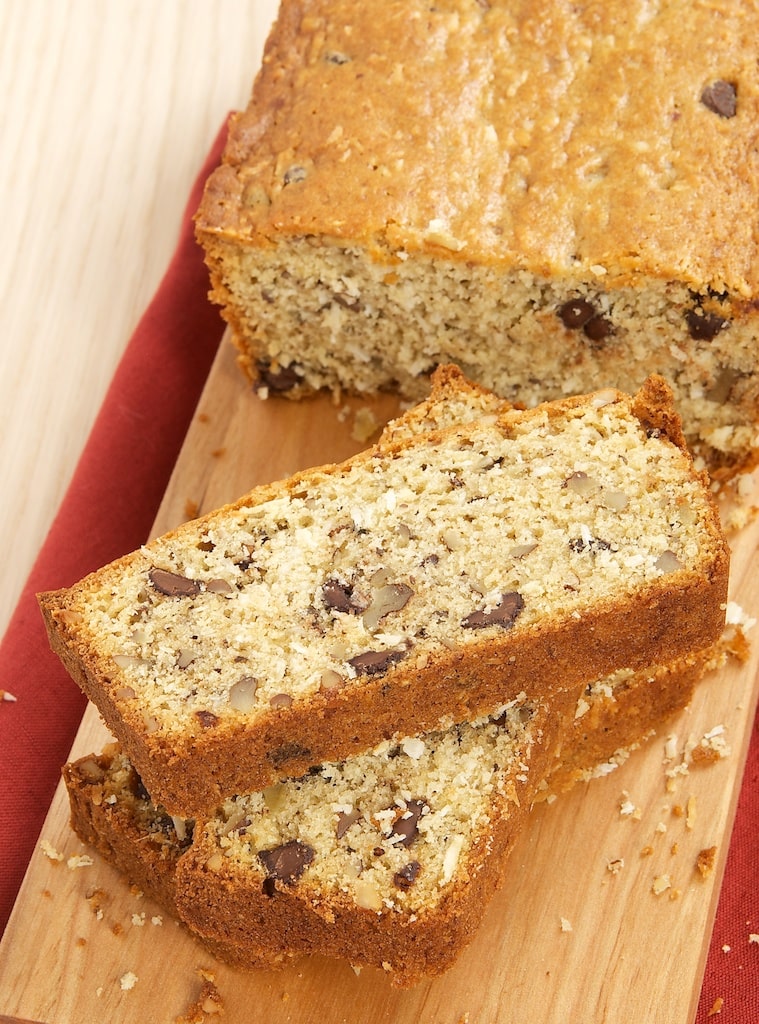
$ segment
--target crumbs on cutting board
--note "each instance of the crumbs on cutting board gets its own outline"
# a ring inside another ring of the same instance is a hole
[[[87,854],[75,854],[68,857],[56,849],[48,839],[42,839],[39,844],[42,852],[49,860],[55,863],[59,863],[66,859],[67,867],[71,870],[92,866],[94,862],[92,857]]]
[[[719,848],[712,844],[694,845],[702,837],[697,837],[698,809],[696,796],[692,792],[679,801],[668,801],[655,808],[641,808],[629,790],[623,790],[617,799],[619,819],[631,822],[638,834],[641,828],[649,830],[639,851],[640,858],[650,858],[653,864],[647,875],[649,891],[655,897],[675,901],[682,897],[684,885],[693,877],[704,881],[714,873]],[[693,769],[705,770],[728,757],[731,753],[725,727],[720,724],[697,736],[690,735],[683,740],[674,733],[664,737],[662,763],[664,790],[668,798],[672,797],[680,784],[686,783]],[[622,856],[605,857],[605,877],[620,874],[626,862]]]
[[[224,1014],[225,1009],[222,997],[216,985],[215,974],[203,968],[199,968],[197,973],[201,981],[200,990],[196,998],[182,1015],[176,1018],[173,1024],[204,1024],[211,1017],[216,1017]]]

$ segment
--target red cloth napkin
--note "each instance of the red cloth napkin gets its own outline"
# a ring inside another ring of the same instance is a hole
[[[82,715],[85,700],[49,649],[34,595],[39,591],[71,584],[90,571],[139,546],[148,535],[223,332],[218,311],[207,301],[208,275],[193,236],[191,217],[198,205],[203,182],[219,158],[225,135],[223,129],[214,143],[189,199],[177,249],[158,291],[129,342],[60,509],[33,568],[0,649],[0,688],[17,696],[17,703],[0,702],[0,929],[4,929]],[[695,1024],[757,1024],[759,1020],[759,945],[750,941],[750,934],[759,932],[759,737],[755,727]],[[666,965],[651,964],[652,971],[666,969]]]
[[[208,276],[190,219],[199,205],[203,183],[220,156],[227,130],[220,131],[189,197],[176,250],[159,289],[129,341],[60,508],[33,567],[0,648],[0,688],[16,696],[16,702],[0,701],[0,931],[4,929],[83,713],[86,700],[49,649],[35,593],[69,585],[96,568],[140,546],[148,536],[223,333],[219,311],[208,302]]]

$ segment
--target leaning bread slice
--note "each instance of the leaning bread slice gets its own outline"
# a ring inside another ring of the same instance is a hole
[[[494,716],[437,733],[385,742],[375,750],[338,763],[325,764],[300,778],[280,783],[263,791],[226,800],[212,818],[196,824],[173,820],[154,806],[123,755],[86,758],[63,770],[71,800],[73,825],[81,837],[152,892],[150,879],[163,877],[157,896],[223,959],[242,967],[276,966],[299,956],[317,953],[387,970],[394,983],[405,986],[448,969],[473,936],[531,805],[534,794],[554,755],[559,721],[523,696],[503,707]]]
[[[620,668],[641,668],[688,654],[717,640],[723,625],[729,554],[704,478],[694,470],[666,384],[652,377],[634,398],[611,389],[523,411],[508,409],[470,423],[375,447],[340,465],[315,469],[258,489],[224,508],[173,531],[66,589],[39,596],[52,646],[118,738],[154,797],[174,814],[197,816],[212,810],[222,799],[357,753],[398,732],[415,734],[484,716],[522,692],[544,696],[560,715],[573,708],[585,685]]]
[[[622,667],[609,676],[589,682],[580,695],[563,739],[560,754],[539,794],[541,798],[565,791],[577,782],[608,773],[624,761],[634,749],[651,737],[674,715],[690,704],[695,686],[709,668],[713,668],[725,654],[722,638],[716,644],[660,665],[637,670]],[[410,438],[425,430],[440,429],[494,415],[511,406],[491,391],[467,379],[457,366],[446,365],[437,368],[431,376],[430,392],[426,399],[386,425],[382,438],[384,443]]]

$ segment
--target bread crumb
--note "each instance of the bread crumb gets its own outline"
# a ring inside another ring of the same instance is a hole
[[[652,891],[656,896],[660,895],[671,888],[671,877],[667,874],[663,874],[656,877],[652,884]]]
[[[720,1014],[724,1005],[724,1001],[722,997],[717,997],[707,1015],[709,1017]]]
[[[654,852],[653,847],[648,845],[643,847],[640,854],[641,857],[645,857],[652,856]]]
[[[624,859],[620,857],[607,861],[607,870],[611,873],[616,875],[621,871],[624,866]]]
[[[131,917],[131,922],[133,926],[143,927],[145,923],[146,917],[145,913],[134,913]]]
[[[730,945],[726,944],[721,947],[723,952],[725,953],[730,952],[731,948]]]
[[[98,998],[102,997],[103,992],[104,990],[103,986],[99,986],[96,990],[96,995]]]
[[[572,926],[568,919],[561,917],[560,920],[560,927],[562,932],[572,932],[573,930]]]
[[[94,862],[92,858],[88,855],[71,855],[67,861],[67,867],[71,870],[75,870],[80,868],[92,866]]]
[[[708,877],[713,871],[716,858],[717,849],[716,845],[702,850],[698,853],[696,860],[696,867],[702,878]]]
[[[155,926],[163,926],[163,919],[161,915],[156,915],[151,918],[151,924]]]
[[[48,839],[43,839],[40,843],[40,848],[44,855],[49,859],[56,862],[60,862],[64,860],[64,855],[55,849]]]
[[[102,904],[107,895],[104,890],[98,888],[88,891],[85,896],[97,920],[102,920],[104,916]]]
[[[730,756],[731,750],[725,739],[725,726],[717,725],[703,736],[694,744],[690,747],[686,754],[690,759],[691,764],[695,767],[708,766]]]
[[[377,420],[372,409],[366,406],[364,406],[356,410],[353,426],[351,432],[351,438],[363,444],[367,442],[379,430],[381,425]]]
[[[759,933],[749,933],[749,944],[759,944]]]
[[[7,702],[17,702],[17,698],[13,694],[8,691],[4,690],[0,690],[0,701]]]
[[[128,991],[133,988],[139,979],[131,970],[122,975],[119,981],[120,987],[123,991]]]
[[[696,817],[696,800],[694,796],[690,796],[687,802],[686,825],[686,829],[691,830],[694,828]]]
[[[215,975],[211,972],[201,968],[197,973],[201,980],[201,987],[197,998],[188,1008],[184,1015],[175,1018],[174,1024],[204,1024],[210,1016],[223,1016],[225,1009],[222,998],[215,983]]]
[[[640,820],[642,813],[631,800],[628,793],[624,790],[620,802],[620,815],[626,817],[631,817],[635,820]]]

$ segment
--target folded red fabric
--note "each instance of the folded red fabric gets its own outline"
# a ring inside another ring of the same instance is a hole
[[[90,571],[139,546],[147,538],[223,333],[219,311],[208,302],[208,277],[200,249],[194,239],[192,217],[199,203],[203,184],[219,158],[227,132],[224,128],[217,136],[189,197],[176,250],[159,288],[128,343],[62,503],[23,590],[0,649],[0,688],[16,696],[16,702],[0,702],[0,932],[4,929],[85,707],[85,699],[50,650],[34,594],[42,590],[69,585]]]
[[[207,273],[193,235],[191,216],[198,205],[202,183],[218,161],[226,132],[223,128],[214,142],[190,196],[176,251],[159,289],[128,344],[59,511],[34,566],[0,648],[0,688],[16,695],[17,703],[0,703],[0,777],[3,781],[0,805],[0,932],[4,929],[86,704],[82,695],[50,652],[35,597],[37,591],[68,585],[97,567],[140,545],[149,533],[223,332],[218,311],[207,301]],[[695,1024],[705,1024],[719,1014],[720,1024],[755,1024],[759,1019],[759,944],[750,938],[759,932],[759,737],[755,726]]]

